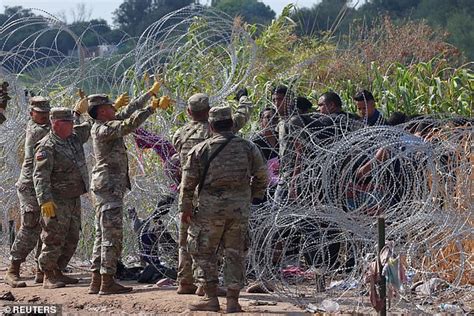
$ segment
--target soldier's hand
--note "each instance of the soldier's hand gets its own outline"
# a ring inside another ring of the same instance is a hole
[[[192,211],[185,211],[181,213],[181,222],[188,224],[190,224],[191,223]]]
[[[87,97],[83,97],[78,101],[74,107],[74,111],[80,114],[87,112],[88,106],[88,101]]]
[[[159,108],[163,110],[164,110],[168,109],[173,102],[170,98],[169,96],[162,96],[159,100]]]
[[[56,211],[56,206],[54,202],[52,201],[48,201],[41,205],[41,213],[43,217],[51,218],[56,216],[55,209]]]
[[[148,92],[155,96],[157,96],[158,93],[161,87],[161,82],[159,82],[159,81],[155,79],[153,86],[150,88]]]
[[[123,93],[115,100],[114,105],[115,110],[117,110],[117,111],[121,108],[128,105],[130,101],[130,99],[127,93]]]

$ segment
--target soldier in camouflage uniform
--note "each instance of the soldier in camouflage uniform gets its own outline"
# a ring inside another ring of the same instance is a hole
[[[67,284],[73,284],[79,281],[63,275],[61,271],[66,266],[76,250],[81,224],[81,205],[80,196],[88,191],[89,185],[88,174],[83,147],[84,143],[88,140],[91,126],[88,122],[74,126],[73,122],[74,118],[71,109],[58,107],[52,109],[50,115],[52,130],[36,145],[33,175],[33,180],[38,202],[41,208],[43,230],[41,234],[43,245],[41,253],[38,259],[40,267],[44,274],[43,288],[48,289],[63,287]]]
[[[8,86],[9,86],[8,82],[4,81],[0,86],[0,124],[2,124],[6,119],[4,113],[6,109],[8,101],[11,99],[9,95],[8,94]]]
[[[50,109],[49,100],[40,96],[30,98],[30,113],[31,119],[27,122],[24,152],[24,159],[21,170],[20,176],[16,184],[18,197],[20,202],[21,220],[21,225],[11,249],[10,254],[11,264],[5,276],[5,282],[13,287],[25,287],[27,283],[20,281],[19,275],[20,265],[26,258],[33,248],[37,247],[35,258],[37,259],[41,250],[41,244],[40,235],[41,231],[40,218],[40,208],[36,199],[36,194],[34,188],[32,175],[33,171],[34,147],[37,142],[47,135],[50,129],[49,114]],[[37,272],[35,282],[41,283],[44,278],[37,263]]]
[[[193,260],[194,277],[204,287],[205,297],[198,303],[188,305],[191,310],[216,311],[220,309],[217,294],[218,278],[217,255],[219,244],[224,248],[224,283],[227,288],[227,313],[242,311],[238,301],[239,293],[244,283],[244,240],[247,233],[250,204],[253,198],[263,199],[267,183],[267,173],[266,166],[259,150],[253,143],[236,136],[232,131],[232,117],[230,107],[213,107],[209,113],[209,122],[214,135],[191,149],[188,155],[188,159],[183,169],[183,176],[180,189],[179,209],[182,222],[189,224],[188,235],[188,248]],[[199,210],[193,214],[195,204]],[[197,196],[197,205],[192,202]],[[205,165],[210,162],[207,172]]]
[[[208,120],[208,115],[210,108],[208,95],[203,93],[199,93],[189,97],[187,111],[192,120],[182,127],[174,134],[173,141],[173,145],[179,154],[181,165],[185,164],[188,154],[192,147],[205,140],[211,136]],[[181,222],[179,233],[179,249],[178,272],[178,294],[191,294],[195,293],[197,289],[194,283],[192,272],[192,260],[187,250],[187,235],[188,225]],[[236,132],[242,128],[250,118],[252,104],[248,99],[246,93],[238,93],[239,102],[239,106],[233,118],[234,122],[233,130]],[[224,295],[226,293],[219,293]]]
[[[92,173],[91,188],[95,203],[96,214],[95,221],[96,232],[92,260],[92,278],[88,293],[102,295],[129,292],[132,288],[123,286],[115,282],[114,277],[122,249],[123,225],[122,221],[123,213],[123,197],[127,189],[132,189],[128,173],[128,161],[126,149],[124,142],[124,136],[132,132],[137,128],[159,107],[165,109],[169,106],[171,100],[167,97],[157,98],[153,97],[151,105],[144,108],[145,103],[158,93],[161,84],[156,81],[152,88],[146,93],[134,100],[121,111],[115,114],[117,105],[111,102],[107,96],[102,94],[90,95],[88,112],[95,121],[91,131],[95,161]]]

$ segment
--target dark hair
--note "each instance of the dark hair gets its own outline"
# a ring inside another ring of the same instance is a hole
[[[282,85],[276,87],[272,90],[272,94],[281,94],[286,95],[288,91],[288,88],[286,86]]]
[[[342,108],[342,103],[341,99],[338,94],[332,91],[329,91],[324,93],[320,96],[324,98],[325,102],[333,102],[338,108]]]
[[[387,120],[388,125],[393,126],[405,123],[409,120],[409,117],[405,114],[401,112],[393,112]]]
[[[273,116],[274,114],[275,116],[276,112],[275,108],[271,107],[266,107],[260,112],[259,117],[260,121],[262,119],[265,112],[269,111],[273,112]]]
[[[372,100],[375,101],[375,100],[371,92],[367,90],[363,89],[365,90],[358,91],[353,98],[353,100],[358,101],[368,101]]]
[[[225,120],[224,120],[212,122],[211,123],[212,128],[217,132],[229,131],[232,129],[233,125],[233,120],[231,119],[227,119]]]
[[[305,112],[309,111],[312,107],[312,104],[307,98],[303,97],[299,96],[301,97],[297,97],[296,103],[296,107],[300,110],[304,112]]]

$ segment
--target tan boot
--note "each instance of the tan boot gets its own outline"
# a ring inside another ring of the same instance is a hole
[[[177,290],[177,294],[195,294],[197,290],[197,286],[190,284],[180,283]]]
[[[44,277],[44,273],[40,270],[38,269],[36,272],[35,276],[34,283],[39,284],[43,283]]]
[[[220,297],[226,297],[227,292],[225,288],[221,287],[218,287],[217,290],[217,296]],[[205,294],[204,289],[202,285],[199,285],[195,293],[196,295],[200,296],[204,296]]]
[[[240,291],[238,290],[234,290],[228,289],[227,292],[227,298],[226,296],[227,303],[226,312],[229,313],[234,313],[241,312],[243,311],[238,301]]]
[[[12,260],[8,269],[4,277],[5,283],[9,284],[10,286],[14,288],[19,287],[26,287],[26,283],[20,280],[20,269],[21,261],[13,260]]]
[[[43,288],[46,289],[52,289],[65,287],[65,283],[62,282],[57,279],[56,274],[54,270],[45,270],[44,273]]]
[[[55,269],[56,278],[60,281],[66,284],[77,284],[79,281],[79,279],[74,278],[64,275],[58,268],[56,271]]]
[[[98,294],[100,290],[101,284],[101,276],[99,272],[94,272],[92,273],[91,282],[89,286],[88,293],[89,294]]]
[[[131,287],[126,287],[119,284],[115,282],[113,275],[109,274],[102,274],[101,277],[101,284],[100,288],[99,295],[104,295],[117,294],[130,292],[134,289]]]
[[[210,311],[217,312],[221,309],[220,308],[219,302],[217,296],[217,285],[213,285],[215,286],[204,286],[205,296],[198,301],[200,302],[188,304],[188,307],[190,311]]]
[[[203,296],[205,295],[204,288],[202,285],[200,285],[197,287],[197,291],[196,289],[195,294],[199,296]]]

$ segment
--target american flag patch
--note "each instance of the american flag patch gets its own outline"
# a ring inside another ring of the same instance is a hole
[[[40,161],[46,158],[47,154],[45,151],[41,151],[37,153],[35,157],[36,159],[36,160]]]

